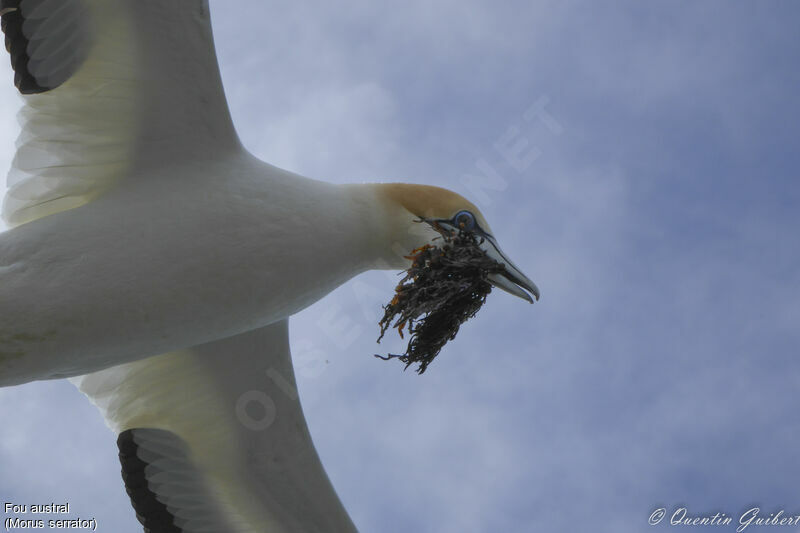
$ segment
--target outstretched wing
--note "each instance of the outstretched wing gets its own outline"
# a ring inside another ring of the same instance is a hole
[[[26,101],[19,115],[22,129],[7,183],[9,188],[3,204],[3,219],[12,226],[89,202],[121,180],[146,171],[147,167],[185,158],[203,158],[239,146],[224,97],[212,37],[207,0],[0,0],[5,41],[15,73],[15,83]]]
[[[356,531],[329,481],[313,445],[299,401],[289,352],[287,319],[264,328],[180,352],[162,355],[71,379],[75,385],[95,403],[118,438],[123,478],[137,514],[146,531],[211,532],[352,532]]]

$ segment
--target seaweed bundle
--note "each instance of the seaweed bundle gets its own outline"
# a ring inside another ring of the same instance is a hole
[[[467,230],[454,233],[443,232],[443,246],[426,245],[413,251],[408,257],[413,262],[398,285],[392,301],[383,307],[385,312],[379,323],[381,330],[378,343],[390,327],[396,328],[402,339],[405,328],[410,336],[405,354],[375,355],[383,360],[398,359],[408,367],[414,363],[418,363],[417,373],[422,374],[448,341],[454,339],[461,325],[476,314],[485,302],[493,287],[487,279],[490,274],[503,272],[504,265],[487,256],[486,252],[481,248],[479,238]]]

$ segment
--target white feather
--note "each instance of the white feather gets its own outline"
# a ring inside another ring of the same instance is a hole
[[[174,443],[152,439],[139,445],[146,449],[138,455],[145,460],[174,455],[179,458],[172,462],[161,459],[148,474],[149,485],[156,490],[160,499],[181,516],[192,517],[189,508],[203,505],[202,499],[211,494],[236,532],[331,531],[346,533],[355,530],[329,482],[312,443],[298,398],[289,350],[287,321],[283,320],[265,328],[191,349],[114,367],[70,380],[100,409],[110,427],[117,433],[133,428],[152,428],[168,430],[187,444],[189,462],[180,460],[181,454],[171,452]],[[275,411],[255,413],[255,423],[242,408],[242,398],[263,398]]]
[[[24,105],[19,114],[21,129],[15,158],[9,173],[2,217],[11,227],[84,204],[98,197],[122,179],[142,179],[148,168],[186,157],[217,152],[239,144],[228,113],[215,56],[206,0],[182,0],[167,2],[156,0],[23,0],[20,8],[26,19],[22,31],[28,39],[29,71],[41,86],[61,85],[51,91],[24,96]]]

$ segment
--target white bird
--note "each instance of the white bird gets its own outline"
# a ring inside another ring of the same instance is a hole
[[[354,276],[371,268],[407,269],[409,252],[440,235],[420,218],[443,225],[465,225],[482,235],[487,253],[506,265],[505,274],[492,277],[494,285],[532,302],[538,288],[502,254],[484,217],[473,204],[452,191],[424,185],[392,184],[334,185],[293,174],[257,160],[240,145],[226,105],[213,44],[207,0],[1,0],[2,26],[24,106],[20,112],[22,128],[3,206],[3,219],[13,228],[0,235],[0,387],[67,376],[95,403],[118,438],[125,484],[144,531],[222,532],[343,532],[356,530],[327,478],[310,438],[296,390],[288,343],[288,318]]]

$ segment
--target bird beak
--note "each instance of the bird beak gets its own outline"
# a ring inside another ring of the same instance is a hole
[[[526,300],[532,304],[540,299],[540,293],[537,285],[518,269],[511,260],[506,257],[492,236],[479,229],[480,247],[486,252],[487,256],[503,265],[505,271],[494,274],[490,274],[487,278],[491,284],[511,294]],[[441,234],[452,233],[458,230],[447,220],[422,218],[426,222]]]
[[[483,241],[480,246],[487,254],[487,256],[504,265],[504,272],[493,274],[488,275],[488,280],[492,285],[532,303],[540,298],[540,293],[537,285],[518,269],[511,260],[507,258],[492,237],[487,235],[483,237]]]

